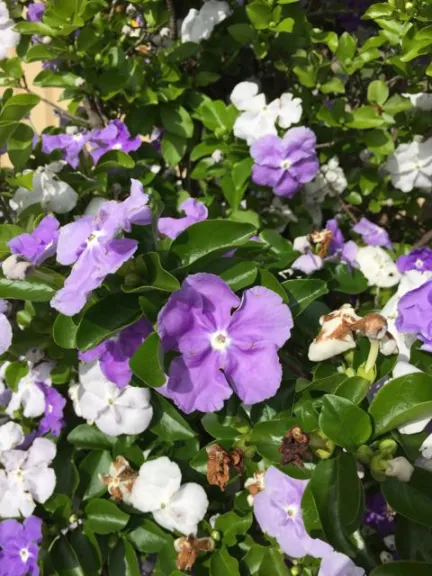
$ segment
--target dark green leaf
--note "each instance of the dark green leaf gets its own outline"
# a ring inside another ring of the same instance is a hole
[[[110,554],[108,566],[109,568],[109,576],[140,576],[141,573],[137,556],[131,544],[126,540],[121,540]]]
[[[306,279],[302,280],[289,280],[282,283],[282,285],[289,297],[289,306],[294,317],[300,314],[315,300],[328,293],[327,285],[322,280]]]
[[[94,426],[87,424],[80,424],[70,432],[67,438],[68,442],[74,445],[78,448],[94,450],[98,450],[111,449],[116,441],[116,438],[106,435]]]
[[[184,418],[180,414],[173,405],[160,395],[156,394],[152,397],[152,402],[154,413],[152,423],[150,430],[161,439],[167,442],[171,443],[178,440],[188,440],[195,437],[195,433]]]
[[[14,281],[4,278],[0,278],[0,298],[24,300],[35,302],[49,302],[53,297],[56,291],[49,284],[36,278],[30,277],[23,281],[18,280]]]
[[[129,520],[129,515],[123,512],[112,502],[100,499],[94,499],[87,504],[85,508],[86,518],[84,526],[96,534],[108,534],[121,531],[127,524]]]
[[[62,348],[67,349],[76,349],[76,336],[79,326],[79,320],[75,317],[66,316],[59,314],[56,319],[53,326],[53,338],[56,344]]]
[[[54,543],[50,550],[50,558],[58,576],[86,576],[73,549],[62,534]]]
[[[385,498],[389,505],[399,514],[417,523],[428,526],[432,526],[432,496],[430,489],[415,485],[415,476],[418,472],[417,470],[409,483],[403,482],[395,478],[388,478],[382,484],[382,490]],[[432,474],[429,473],[429,482],[432,482]]]
[[[94,172],[99,173],[104,173],[108,170],[121,168],[130,169],[134,167],[135,163],[133,159],[126,153],[120,150],[111,150],[103,155],[98,162]]]
[[[166,376],[164,371],[163,356],[163,349],[159,337],[157,333],[150,334],[136,351],[130,360],[130,366],[134,374],[144,382],[147,386],[156,388],[165,384],[166,380]]]
[[[372,427],[369,415],[347,399],[333,395],[328,394],[323,397],[323,401],[322,410],[319,419],[319,427],[326,436],[338,445],[350,451],[354,451],[358,446],[367,442],[372,433]]]
[[[396,562],[393,562],[379,566],[370,573],[370,576],[429,576],[432,572],[432,563],[426,563],[403,561]]]
[[[169,166],[173,167],[177,166],[180,161],[183,157],[186,151],[187,147],[187,140],[184,138],[168,132],[164,134],[161,145],[162,156]]]
[[[211,576],[240,576],[239,567],[238,561],[233,557],[229,554],[225,546],[217,550],[213,553],[211,557],[210,572]]]
[[[107,488],[105,484],[99,479],[99,475],[109,474],[109,469],[112,462],[112,458],[110,452],[104,451],[95,451],[88,454],[79,465],[81,488],[83,495],[83,500],[87,500],[91,498],[100,496],[105,493]]]
[[[215,530],[222,532],[223,538],[222,543],[228,547],[236,545],[238,536],[245,535],[251,526],[252,524],[252,513],[242,517],[232,511],[230,511],[217,517],[214,527]]]
[[[144,553],[159,553],[165,546],[169,545],[173,546],[173,540],[171,535],[165,532],[156,524],[150,520],[145,519],[140,526],[127,535],[130,540],[138,550]]]
[[[192,119],[184,107],[173,104],[161,106],[160,111],[162,123],[165,129],[170,133],[183,138],[192,138],[194,128]]]

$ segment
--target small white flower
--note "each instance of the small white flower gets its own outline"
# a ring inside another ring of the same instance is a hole
[[[432,110],[432,93],[418,93],[416,94],[402,94],[403,97],[409,98],[413,106],[418,109],[424,111],[428,111]]]
[[[283,93],[280,98],[280,107],[278,123],[281,128],[288,129],[293,125],[298,123],[301,118],[302,114],[302,100],[299,98],[294,98],[293,94],[289,93]]]
[[[5,451],[14,449],[21,444],[24,440],[24,433],[22,427],[18,424],[14,422],[10,421],[0,427],[0,453]]]
[[[35,366],[29,363],[29,371],[19,382],[16,392],[13,392],[9,403],[6,409],[6,413],[12,418],[15,411],[21,407],[23,410],[23,415],[27,418],[34,418],[42,415],[45,410],[45,396],[41,389],[38,387],[37,383],[44,383],[50,386],[51,384],[50,373],[54,366],[52,363],[45,362]]]
[[[0,4],[0,60],[6,58],[8,50],[17,46],[20,39],[20,34],[14,31],[15,22],[11,20],[7,6],[5,2],[1,1]]]
[[[432,434],[430,434],[423,442],[420,448],[420,452],[422,453],[423,458],[428,459],[432,459]]]
[[[13,254],[2,262],[2,267],[3,275],[9,280],[25,280],[28,275],[32,272],[33,268],[32,264],[30,263],[20,255]]]
[[[432,137],[423,142],[415,140],[409,144],[401,144],[387,160],[386,169],[390,173],[393,186],[403,192],[411,192],[414,188],[425,189],[432,189]]]
[[[209,39],[216,25],[220,23],[224,20],[231,14],[231,10],[227,2],[219,0],[208,0],[199,11],[195,9],[191,9],[182,23],[181,28],[181,38],[182,42],[190,42],[199,43],[203,40]]]
[[[52,42],[52,38],[48,36],[44,36],[42,39],[42,44],[47,45],[51,44]]]
[[[305,206],[315,225],[320,228],[322,221],[322,213],[320,205],[324,202],[326,196],[334,197],[339,195],[346,189],[348,185],[343,169],[339,165],[338,157],[333,157],[325,164],[321,166],[317,175],[313,181],[304,185],[302,192],[302,197],[305,203]]]
[[[383,248],[375,246],[368,246],[358,248],[356,259],[360,269],[368,281],[369,285],[384,288],[388,288],[396,285],[400,280],[401,276],[395,264],[389,255]]]
[[[224,156],[221,150],[217,149],[212,153],[211,157],[213,160],[215,164],[217,164],[219,163],[223,160]]]
[[[396,478],[403,482],[409,482],[413,473],[415,469],[408,460],[404,457],[397,457],[393,459],[388,461],[387,466],[385,473],[387,476]]]
[[[139,434],[148,428],[153,415],[153,409],[150,403],[150,391],[145,388],[134,387],[129,385],[120,390],[114,383],[107,380],[101,370],[98,361],[80,365],[79,370],[80,384],[77,391],[76,405],[81,416],[85,419],[94,422],[99,429],[107,435],[116,436],[123,434]]]

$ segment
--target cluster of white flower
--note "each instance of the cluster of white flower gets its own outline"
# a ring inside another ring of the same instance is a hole
[[[276,121],[281,128],[286,129],[300,121],[302,113],[302,102],[300,98],[294,98],[291,93],[285,93],[267,105],[265,95],[259,92],[259,85],[255,82],[246,81],[238,84],[231,93],[230,99],[236,108],[242,112],[236,120],[233,129],[234,135],[239,138],[245,140],[250,145],[256,140],[266,135],[277,135]]]
[[[182,23],[181,28],[181,38],[182,42],[190,42],[199,43],[203,40],[209,39],[216,25],[220,23],[228,17],[231,13],[231,9],[226,1],[218,0],[208,0],[199,11],[195,9],[191,9]]]
[[[4,1],[0,1],[0,60],[6,58],[8,50],[16,47],[20,39],[20,33],[15,32],[13,28],[15,24],[13,20],[11,20],[7,5]]]
[[[415,137],[414,141],[409,144],[400,144],[394,153],[388,157],[385,167],[390,174],[392,183],[394,187],[406,193],[411,191],[415,188],[432,190],[432,137],[422,142],[420,137]]]
[[[428,111],[432,110],[432,93],[424,93],[420,93],[412,94],[402,94],[405,98],[409,98],[414,108],[424,111]]]

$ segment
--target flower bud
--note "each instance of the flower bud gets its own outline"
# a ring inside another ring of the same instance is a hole
[[[356,459],[362,463],[365,464],[369,464],[374,454],[374,452],[369,446],[365,445],[360,445],[362,446],[359,446],[355,454]]]
[[[221,539],[221,535],[220,531],[214,530],[211,533],[211,538],[216,541],[220,541]]]
[[[415,469],[408,460],[404,457],[397,457],[387,462],[387,467],[385,472],[386,476],[394,477],[398,479],[403,482],[409,482],[413,473]]]
[[[388,458],[383,457],[383,455],[378,452],[371,458],[370,464],[370,468],[373,475],[378,481],[384,481],[388,464]]]
[[[390,438],[389,438],[382,440],[379,444],[378,449],[381,454],[387,456],[392,456],[396,453],[397,447],[398,446],[396,441]]]

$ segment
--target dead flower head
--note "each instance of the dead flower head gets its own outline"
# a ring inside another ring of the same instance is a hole
[[[299,426],[295,425],[288,430],[283,439],[279,450],[281,454],[281,465],[291,463],[297,466],[302,467],[305,459],[310,460],[311,458],[311,454],[308,449],[310,440],[309,435],[304,432]]]
[[[109,473],[105,475],[99,475],[99,479],[107,486],[109,493],[114,501],[122,501],[126,503],[130,502],[131,491],[135,481],[138,476],[137,472],[131,468],[129,463],[123,456],[117,456],[113,463],[110,466]]]
[[[333,239],[333,235],[332,231],[328,229],[325,229],[320,231],[314,232],[310,234],[310,238],[313,244],[317,246],[317,252],[316,250],[317,255],[323,258],[327,256],[328,250],[331,243]]]
[[[207,468],[207,478],[210,484],[219,486],[223,491],[229,480],[230,476],[230,465],[234,467],[241,474],[243,470],[243,454],[241,450],[235,449],[230,452],[226,451],[223,447],[218,444],[213,444],[207,448],[208,459]]]
[[[190,536],[178,538],[174,542],[174,546],[177,553],[176,565],[179,570],[191,570],[194,565],[199,552],[211,552],[214,548],[214,542],[212,538],[197,538],[191,534]]]
[[[265,486],[264,481],[265,472],[256,472],[252,477],[247,479],[243,487],[248,490],[249,494],[247,500],[250,506],[252,506],[256,495],[263,490]]]

